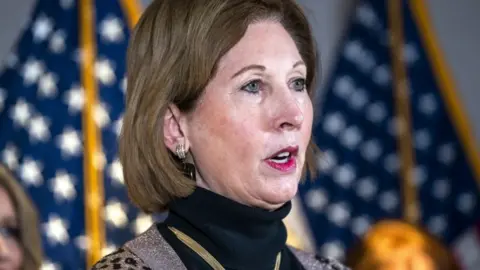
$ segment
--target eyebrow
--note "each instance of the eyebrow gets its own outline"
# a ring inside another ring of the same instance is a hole
[[[297,61],[295,64],[294,64],[292,68],[294,68],[301,65],[307,66],[306,65],[302,60]]]
[[[249,70],[258,70],[263,71],[267,68],[266,67],[262,65],[252,64],[253,65],[249,65],[245,67],[244,67],[235,73],[232,77],[233,78],[240,75],[241,74]],[[294,68],[300,65],[305,65],[305,63],[301,60],[299,60],[291,67]]]

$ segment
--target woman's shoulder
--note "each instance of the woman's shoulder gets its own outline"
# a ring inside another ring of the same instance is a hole
[[[131,252],[123,248],[121,248],[116,251],[104,257],[93,266],[91,270],[106,270],[121,269],[144,270],[153,270],[145,264],[140,258]],[[291,247],[289,247],[292,252],[307,270],[349,270],[349,268],[335,260],[323,257]]]
[[[93,266],[91,270],[106,270],[121,269],[144,270],[153,270],[145,264],[141,259],[131,252],[123,248],[121,248],[116,251],[104,257]]]
[[[307,270],[349,270],[351,269],[337,261],[333,259],[328,258],[319,256],[302,250],[291,247],[289,247],[292,252],[295,256]]]

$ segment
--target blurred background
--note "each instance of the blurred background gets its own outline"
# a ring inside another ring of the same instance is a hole
[[[464,269],[480,269],[480,192],[480,159],[477,146],[480,139],[480,77],[478,71],[480,40],[479,18],[480,2],[465,0],[396,1],[298,0],[308,14],[317,42],[321,60],[321,70],[313,135],[323,154],[318,156],[319,178],[301,185],[292,214],[286,219],[290,244],[347,262],[355,249],[375,250],[367,247],[370,240],[397,236],[375,236],[375,225],[382,220],[389,220],[392,231],[407,232],[399,223],[413,224],[420,238],[435,237]],[[145,230],[157,218],[140,213],[127,201],[115,144],[121,124],[125,79],[124,54],[130,30],[141,11],[150,1],[94,1],[83,6],[92,12],[90,17],[79,16],[79,4],[90,1],[58,0],[54,1],[15,0],[0,3],[0,58],[3,62],[0,74],[0,162],[13,171],[38,207],[45,258],[42,269],[83,269],[101,255],[112,251],[128,239]],[[91,59],[80,52],[91,49]]]

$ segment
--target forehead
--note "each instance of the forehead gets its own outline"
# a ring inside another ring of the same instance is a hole
[[[219,62],[219,68],[231,68],[254,64],[259,64],[264,65],[268,68],[271,64],[276,67],[283,64],[290,66],[301,59],[300,55],[294,41],[290,35],[280,23],[272,20],[267,20],[254,23],[248,26],[246,33],[234,47],[231,48]]]

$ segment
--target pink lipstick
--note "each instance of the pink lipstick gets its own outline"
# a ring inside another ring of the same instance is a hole
[[[275,153],[266,159],[265,158],[265,162],[272,168],[281,172],[285,173],[289,173],[295,171],[297,164],[296,160],[298,152],[298,146],[291,146],[280,150]]]

